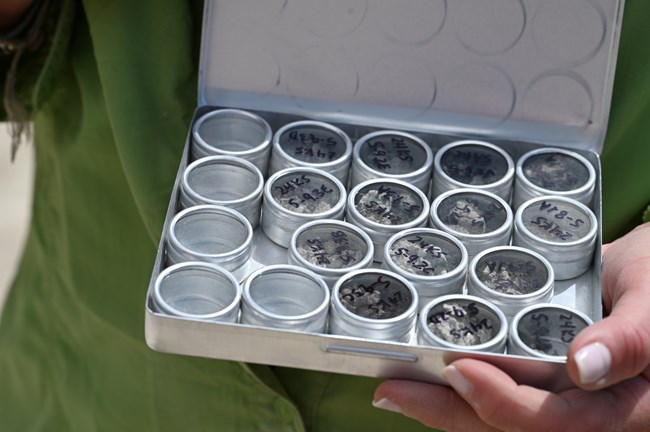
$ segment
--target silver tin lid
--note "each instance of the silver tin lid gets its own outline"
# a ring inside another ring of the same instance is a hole
[[[352,152],[352,142],[345,132],[334,126],[323,122],[304,120],[286,124],[275,133],[273,139],[273,146],[269,170],[269,176],[283,169],[293,167],[307,167],[321,169],[333,175],[340,180],[342,184],[347,185],[349,168]]]
[[[296,229],[307,222],[324,219],[343,219],[344,215],[347,195],[343,184],[334,176],[324,171],[312,168],[293,167],[282,170],[272,175],[265,184],[262,217],[262,227],[265,234],[274,242],[286,248],[289,247],[291,238]]]
[[[508,353],[512,354],[536,357],[547,360],[566,361],[569,346],[579,332],[593,323],[590,317],[580,311],[563,305],[543,303],[541,304],[531,305],[523,309],[515,316],[510,325],[508,348]]]
[[[353,152],[350,185],[352,187],[371,179],[383,178],[401,180],[414,185],[424,192],[428,193],[433,161],[433,152],[428,144],[416,136],[405,132],[384,130],[370,133],[363,136],[355,143]]]
[[[463,140],[448,144],[441,148],[435,155],[433,175],[433,196],[436,197],[445,192],[453,189],[468,188],[476,189],[496,194],[509,203],[514,175],[514,162],[509,154],[495,145],[487,142],[472,140]]]
[[[445,348],[484,352],[505,353],[508,330],[508,322],[504,313],[492,303],[478,297],[465,295],[448,295],[437,298],[424,306],[418,318],[418,343],[422,345],[431,345]]]
[[[376,340],[387,340],[401,342],[408,342],[412,335],[415,324],[418,307],[418,296],[416,291],[409,281],[399,275],[380,269],[363,269],[351,272],[339,279],[334,286],[332,293],[332,303],[330,315],[330,333]]]
[[[386,242],[382,267],[404,277],[410,281],[418,292],[421,308],[430,300],[439,296],[452,293],[461,293],[466,279],[468,264],[468,256],[466,248],[457,238],[443,231],[430,228],[413,228],[396,233]]]
[[[306,269],[289,265],[271,265],[259,269],[250,274],[243,284],[243,300],[241,318],[241,323],[252,325],[287,329],[306,332],[325,332],[330,300],[330,291],[324,281],[316,274]]]
[[[249,161],[256,165],[262,174],[266,176],[271,145],[272,131],[269,124],[259,116],[251,112],[235,109],[220,109],[206,113],[195,122],[192,128],[192,141],[191,154],[193,160],[212,155],[220,155],[240,157]]]
[[[513,239],[513,244],[533,250],[544,256],[553,266],[556,280],[572,279],[587,271],[591,265],[598,235],[598,223],[595,214],[585,205],[569,198],[552,196],[544,196],[529,200],[522,204],[516,212]]]
[[[508,318],[514,316],[518,311],[531,304],[548,301],[552,298],[554,285],[554,272],[549,262],[540,254],[520,247],[512,246],[501,246],[485,250],[477,255],[470,264],[467,285],[467,293],[489,300],[502,310]]]
[[[296,230],[292,237],[288,252],[288,263],[309,269],[322,277],[331,289],[340,277],[353,270],[370,267],[373,263],[374,247],[371,239],[363,230],[349,223],[338,220],[326,219],[306,223]]]
[[[509,245],[513,223],[513,214],[509,205],[500,197],[492,193],[475,189],[454,189],[446,192],[437,197],[432,203],[430,213],[430,225],[446,232],[458,238],[466,247],[470,260],[481,251],[496,246]]]
[[[210,205],[201,205],[188,208],[175,215],[170,224],[166,239],[167,263],[173,264],[185,261],[201,261],[216,264],[233,273],[238,280],[243,280],[248,271],[250,258],[252,250],[253,230],[251,225],[245,217],[238,212],[227,207]]]
[[[258,168],[250,162],[243,159],[229,156],[208,156],[195,161],[186,168],[182,176],[179,198],[182,209],[197,205],[208,204],[226,206],[243,214],[255,229],[259,222],[264,179]]]
[[[413,185],[399,180],[383,179],[367,180],[353,188],[348,195],[346,216],[347,221],[363,229],[370,237],[374,244],[374,261],[381,261],[383,257],[383,251],[385,243],[393,234],[407,229],[426,225],[429,209],[429,201],[422,191]]]
[[[232,274],[221,267],[206,262],[183,262],[166,268],[157,277],[154,285],[153,296],[155,304],[162,312],[183,318],[227,322],[236,322],[238,317],[242,291],[240,286]]]
[[[517,208],[524,202],[536,197],[551,195],[560,196],[574,199],[586,205],[591,205],[596,182],[596,170],[589,161],[578,153],[556,148],[542,148],[528,152],[519,158],[516,165],[516,176],[513,199],[513,207]]]

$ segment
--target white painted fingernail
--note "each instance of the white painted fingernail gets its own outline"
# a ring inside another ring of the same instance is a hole
[[[371,402],[372,405],[377,408],[397,413],[403,414],[402,407],[397,404],[391,400],[386,398],[379,399],[381,400]]]
[[[581,383],[586,384],[596,384],[606,376],[610,369],[611,365],[611,353],[604,344],[597,342],[586,346],[580,349],[575,355],[575,359],[578,369]]]
[[[463,374],[453,365],[449,365],[444,368],[442,372],[443,377],[449,384],[454,390],[462,396],[467,397],[471,394],[473,387],[469,380],[467,380]]]

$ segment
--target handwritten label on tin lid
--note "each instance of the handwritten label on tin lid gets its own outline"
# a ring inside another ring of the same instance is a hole
[[[488,342],[494,338],[498,332],[501,324],[496,315],[490,311],[486,311],[484,306],[475,302],[458,300],[441,303],[433,307],[430,311],[427,318],[427,324],[432,333],[445,341],[462,346],[473,346]]]
[[[420,197],[414,192],[408,189],[399,186],[379,184],[361,189],[355,198],[355,207],[361,215],[370,221],[384,225],[402,225],[411,222],[419,217],[423,210],[423,203]]]
[[[566,202],[549,199],[533,203],[524,210],[522,214],[522,220],[525,227],[536,236],[545,240],[562,243],[570,242],[578,240],[586,236],[591,230],[591,221],[589,217],[583,210],[576,206]]]
[[[535,351],[554,356],[566,356],[568,351],[569,346],[579,332],[589,325],[578,315],[562,309],[548,308],[541,308],[528,313],[521,318],[518,324],[517,330],[522,342]]]
[[[460,193],[451,195],[440,203],[437,210],[438,218],[449,228],[455,231],[463,234],[478,235],[492,232],[503,226],[507,219],[507,213],[505,209],[497,200],[490,197],[471,193]]]
[[[415,234],[405,236],[399,239],[392,244],[390,254],[392,260],[397,266],[406,271],[417,275],[430,276],[443,275],[455,269],[459,264],[462,258],[461,252],[459,248],[449,240],[435,235],[427,234]]]
[[[304,214],[316,214],[325,212],[334,207],[340,198],[339,191],[335,184],[326,178],[317,175],[296,173],[283,176],[277,179],[272,186],[272,195],[276,202],[286,209],[292,212]]]
[[[477,262],[475,270],[478,279],[486,286],[492,290],[503,294],[516,295],[523,295],[532,293],[542,288],[548,281],[548,272],[545,266],[539,261],[533,257],[527,254],[514,251],[508,252],[495,252],[487,254]]]
[[[362,261],[368,251],[367,245],[359,235],[353,232],[337,227],[325,227],[314,227],[300,234],[297,239],[296,249],[303,258],[312,264],[320,267],[336,269],[351,267]]]
[[[507,160],[500,154],[496,151],[488,147],[472,144],[455,146],[446,151],[442,156],[440,160],[442,170],[451,178],[461,183],[468,185],[485,185],[494,183],[500,180],[507,174],[508,168]]]
[[[312,126],[305,125],[303,126],[296,126],[284,132],[280,138],[280,146],[288,155],[298,160],[308,163],[327,163],[339,159],[345,154],[346,148],[345,143],[341,136],[334,132],[328,129],[312,125]]]
[[[410,173],[416,171],[422,167],[426,159],[426,153],[421,144],[404,136],[389,134],[374,137],[368,141],[361,147],[359,155],[361,160],[372,169],[388,174],[398,175]]]
[[[413,302],[413,298],[409,289],[398,280],[386,275],[370,273],[353,277],[343,283],[339,291],[339,297],[343,305],[351,312],[364,318],[377,319],[387,319],[396,317],[406,312]]]

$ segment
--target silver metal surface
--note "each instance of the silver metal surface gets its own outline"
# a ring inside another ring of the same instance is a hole
[[[307,222],[324,219],[343,219],[347,194],[343,184],[334,176],[321,170],[311,168],[295,167],[282,170],[270,176],[265,185],[264,190],[262,225],[264,232],[272,241],[285,248],[289,247],[292,235],[300,226]]]
[[[234,323],[238,319],[242,290],[239,284],[232,274],[224,269],[213,264],[202,262],[183,262],[169,267],[162,271],[156,279],[153,290],[153,300],[156,307],[162,312],[171,315],[191,319]]]
[[[466,248],[457,238],[443,231],[430,228],[412,228],[393,235],[385,244],[382,268],[402,276],[411,282],[417,291],[419,297],[420,311],[429,301],[441,296],[454,293],[462,293],[466,278],[468,265],[468,256]]]
[[[309,269],[323,278],[331,289],[338,279],[353,270],[371,267],[373,262],[374,247],[371,239],[363,230],[349,223],[340,220],[326,219],[306,223],[296,230],[292,237],[288,252],[288,263],[294,265]]]
[[[518,355],[531,356],[549,360],[566,360],[569,346],[579,332],[594,322],[589,317],[580,311],[561,305],[546,303],[527,306],[517,314],[510,324],[508,346],[508,353]]]
[[[510,202],[511,193],[514,176],[514,163],[511,156],[496,145],[482,141],[472,140],[462,140],[445,145],[435,155],[432,181],[434,198],[450,190],[465,188],[470,188],[492,193],[500,197],[506,202]]]
[[[324,332],[326,328],[330,298],[330,292],[322,278],[310,271],[299,267],[288,265],[271,265],[256,270],[246,279],[243,285],[243,301],[240,321],[244,324],[287,329],[306,332]]]
[[[333,288],[331,306],[329,329],[330,333],[374,340],[407,342],[411,339],[415,326],[418,307],[418,297],[417,292],[409,282],[400,276],[382,269],[364,269],[351,272],[337,281]]]
[[[340,180],[343,185],[347,185],[352,152],[352,143],[347,134],[335,126],[322,122],[303,120],[290,123],[282,127],[273,135],[272,152],[269,170],[269,176],[285,168],[298,167],[307,167],[320,169],[333,175]]]
[[[516,212],[513,239],[513,245],[524,247],[536,251],[546,258],[553,267],[556,280],[572,279],[589,270],[591,265],[598,235],[598,222],[594,213],[585,205],[569,198],[552,196],[544,196],[529,200],[522,204]]]
[[[367,133],[355,143],[353,153],[351,170],[350,189],[365,181],[380,178],[401,180],[414,185],[426,194],[428,192],[433,160],[433,153],[429,145],[421,139],[412,134],[398,131],[382,131]]]
[[[538,253],[517,246],[502,246],[485,250],[477,255],[470,264],[468,274],[467,293],[487,300],[493,303],[504,312],[506,316],[510,319],[520,310],[532,304],[550,301],[553,295],[554,281],[553,269],[548,261]]]
[[[253,228],[245,217],[236,211],[223,206],[201,205],[185,209],[174,216],[165,235],[166,243],[167,261],[169,265],[187,261],[201,261],[216,264],[231,272],[239,280],[243,280],[249,269],[249,261],[252,249]]]
[[[235,109],[220,109],[206,113],[194,123],[192,131],[192,156],[194,160],[211,155],[220,155],[240,157],[249,161],[259,168],[261,174],[266,175],[271,147],[272,130],[268,123],[261,117],[251,112]]]
[[[180,191],[180,203],[183,208],[204,204],[221,205],[238,211],[248,219],[254,229],[259,223],[264,182],[264,178],[257,167],[244,159],[228,156],[208,156],[195,161],[186,168],[183,174]]]
[[[508,322],[504,313],[497,307],[488,301],[479,297],[464,295],[446,295],[431,301],[424,306],[418,318],[418,342],[423,345],[431,345],[449,349],[501,353],[505,353],[508,330]]]
[[[352,189],[348,196],[346,220],[364,230],[372,239],[374,246],[374,261],[379,262],[383,260],[383,251],[386,241],[395,233],[411,228],[422,226],[426,224],[429,211],[429,204],[426,195],[419,189],[413,185],[399,180],[385,179],[376,179],[363,182]]]
[[[479,252],[492,247],[510,244],[513,222],[513,214],[509,205],[500,197],[492,193],[475,189],[456,189],[445,192],[434,199],[430,211],[430,225],[448,233],[459,239],[467,249],[469,260],[473,259]]]
[[[513,207],[517,208],[524,202],[536,197],[551,195],[574,199],[588,206],[591,206],[596,182],[596,171],[590,162],[578,153],[558,148],[543,148],[529,151],[519,158],[516,165],[516,175],[513,196]]]

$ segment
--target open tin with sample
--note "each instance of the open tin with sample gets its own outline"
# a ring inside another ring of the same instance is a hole
[[[596,171],[595,191],[589,206],[601,223],[600,155],[605,137],[623,6],[623,0],[435,1],[354,0],[343,2],[272,0],[207,0],[205,8],[199,83],[199,100],[173,190],[146,300],[145,333],[148,346],[161,352],[385,378],[399,378],[442,383],[441,370],[448,363],[460,357],[478,358],[499,366],[520,383],[555,390],[570,386],[563,361],[515,354],[473,351],[418,344],[416,329],[406,343],[248,324],[209,321],[168,314],[156,306],[153,287],[168,263],[165,238],[174,217],[181,209],[179,193],[184,170],[192,161],[193,126],[207,114],[220,109],[236,109],[251,113],[264,120],[255,122],[261,131],[248,137],[259,141],[258,149],[270,147],[264,124],[268,124],[273,134],[292,122],[309,120],[333,125],[355,142],[369,133],[392,130],[414,135],[429,145],[433,153],[455,141],[474,140],[491,143],[508,153],[515,162],[528,151],[548,147],[570,150],[585,158]],[[553,297],[548,302],[573,308],[595,321],[602,318],[600,261],[602,238],[599,226],[591,267],[573,279],[555,281]],[[274,243],[264,234],[263,221],[254,231],[248,272],[274,265],[287,264],[288,250]]]

